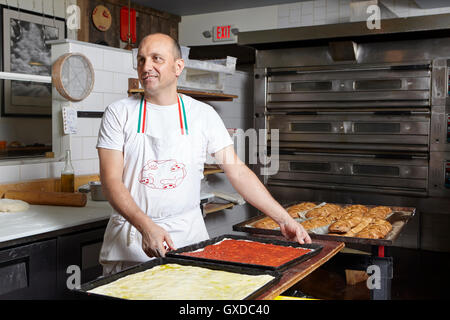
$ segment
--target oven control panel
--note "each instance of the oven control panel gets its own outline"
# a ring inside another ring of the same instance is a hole
[[[450,143],[450,114],[447,114],[447,118],[446,116],[447,120],[447,143]]]

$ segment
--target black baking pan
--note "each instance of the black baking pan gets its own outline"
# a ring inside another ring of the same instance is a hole
[[[393,212],[386,220],[391,223],[392,229],[386,236],[384,239],[375,239],[351,237],[347,237],[336,235],[322,234],[318,234],[311,232],[308,233],[312,239],[337,241],[341,242],[359,244],[375,245],[380,246],[392,246],[394,242],[398,237],[404,227],[415,214],[416,209],[411,207],[403,207],[389,206]],[[232,226],[232,230],[252,234],[272,235],[279,236],[283,235],[279,229],[265,229],[253,227],[252,224],[266,217],[266,215],[262,214],[243,221]],[[366,205],[366,207],[371,208],[376,207],[376,205]],[[351,204],[338,204],[344,207]],[[294,219],[300,221],[300,219]]]
[[[81,285],[80,289],[73,290],[82,295],[91,297],[95,299],[108,299],[121,300],[123,299],[92,293],[86,292],[100,286],[108,284],[126,276],[144,271],[159,265],[170,264],[176,264],[201,267],[216,270],[232,272],[240,274],[255,275],[262,275],[266,274],[274,277],[274,279],[267,283],[244,298],[246,300],[255,299],[264,292],[277,283],[278,283],[282,275],[280,272],[271,270],[264,270],[247,267],[240,267],[232,265],[221,264],[197,260],[198,261],[169,257],[163,258],[156,258],[127,269],[110,276],[101,277],[97,279]]]
[[[212,262],[243,267],[249,267],[261,269],[274,270],[281,271],[295,264],[305,261],[318,254],[322,250],[323,246],[315,243],[307,244],[300,244],[296,242],[291,242],[273,239],[265,239],[242,235],[236,235],[226,234],[188,246],[183,247],[174,251],[171,251],[166,254],[167,256],[196,261],[201,261]],[[297,258],[291,260],[279,266],[274,267],[274,266],[254,264],[242,263],[231,261],[204,258],[181,255],[180,253],[194,251],[219,242],[226,238],[240,240],[248,240],[263,243],[265,243],[282,246],[289,246],[299,248],[311,249],[311,251]]]

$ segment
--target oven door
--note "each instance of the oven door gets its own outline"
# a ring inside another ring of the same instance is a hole
[[[418,195],[426,196],[428,187],[428,159],[419,157],[399,158],[382,158],[376,155],[337,154],[303,153],[287,154],[281,150],[279,160],[279,171],[268,178],[268,185],[343,190],[380,192],[384,193]]]
[[[404,151],[427,152],[429,145],[430,116],[428,111],[421,112],[410,112],[400,115],[395,113],[359,112],[320,112],[313,115],[293,115],[289,114],[268,116],[268,123],[269,129],[279,129],[279,148],[299,148],[332,149],[375,150],[383,150]]]
[[[422,64],[400,65],[337,66],[333,68],[315,67],[307,68],[284,68],[268,70],[267,93],[267,110],[287,109],[340,107],[344,108],[381,107],[421,107],[430,105],[431,72],[429,63]]]

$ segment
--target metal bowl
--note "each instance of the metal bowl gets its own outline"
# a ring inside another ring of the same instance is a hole
[[[102,187],[102,185],[100,181],[90,181],[89,183],[79,187],[78,191],[82,193],[91,193],[91,199],[94,201],[107,201],[107,199],[103,192]]]

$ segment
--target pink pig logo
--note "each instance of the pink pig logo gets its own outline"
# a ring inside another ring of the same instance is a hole
[[[141,171],[138,179],[141,184],[143,184],[152,189],[160,189],[162,190],[173,189],[180,185],[184,179],[186,175],[186,171],[184,163],[180,163],[173,159],[169,160],[152,160],[148,161]]]

